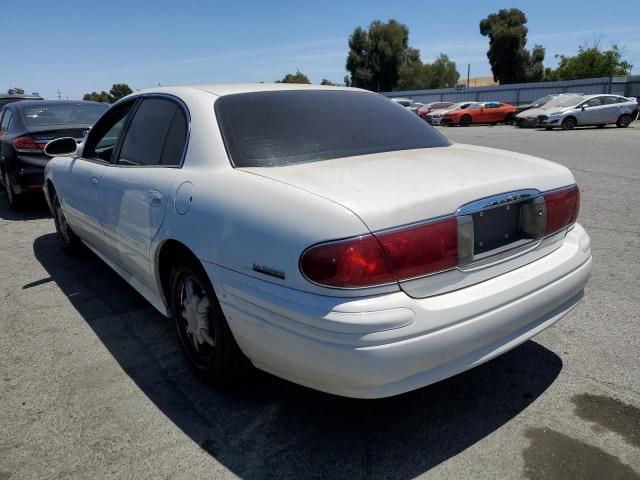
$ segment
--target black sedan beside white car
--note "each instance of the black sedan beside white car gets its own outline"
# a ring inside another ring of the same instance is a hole
[[[46,144],[55,138],[70,137],[80,142],[93,124],[109,107],[105,104],[95,102],[55,101],[20,101],[7,104],[0,111],[0,181],[6,190],[10,206],[15,209],[20,206],[25,197],[37,195],[41,195],[44,182],[44,170],[49,158],[43,151]]]

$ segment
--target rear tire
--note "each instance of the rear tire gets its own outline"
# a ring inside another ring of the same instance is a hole
[[[574,129],[577,123],[576,119],[573,117],[567,117],[562,121],[561,128],[564,130],[570,130]]]
[[[616,123],[616,126],[620,128],[625,128],[629,126],[632,121],[632,119],[631,115],[627,114],[622,114],[618,119]]]
[[[462,127],[467,127],[471,125],[472,123],[472,117],[469,115],[463,115],[460,120],[460,121],[459,125]]]
[[[11,208],[16,211],[19,211],[23,205],[22,198],[17,194],[15,192],[12,185],[9,174],[5,170],[4,176],[4,180],[5,190],[7,194],[8,202]]]
[[[225,318],[214,290],[203,267],[196,259],[186,255],[181,255],[172,266],[169,282],[170,291],[169,300],[181,346],[191,368],[208,382],[215,384],[225,384],[232,383],[241,377],[249,364],[237,345]]]
[[[58,199],[57,195],[53,195],[53,214],[57,235],[64,252],[69,255],[76,255],[80,251],[82,244],[80,239],[71,228],[67,221]]]

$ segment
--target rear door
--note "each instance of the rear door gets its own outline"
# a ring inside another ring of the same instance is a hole
[[[185,106],[174,97],[164,96],[145,96],[135,110],[116,154],[117,159],[104,173],[100,187],[101,223],[111,254],[122,267],[150,288],[154,288],[149,261],[151,243],[163,223],[172,185],[185,154],[188,129],[188,113]]]

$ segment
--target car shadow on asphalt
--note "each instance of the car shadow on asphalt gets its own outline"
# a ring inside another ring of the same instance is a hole
[[[199,446],[235,474],[243,478],[351,478],[356,477],[398,479],[414,478],[466,449],[504,425],[526,408],[551,385],[562,369],[562,362],[558,355],[531,340],[494,360],[458,376],[404,395],[380,400],[353,400],[320,393],[257,371],[252,372],[239,386],[215,389],[198,380],[190,371],[180,351],[172,321],[161,316],[117,274],[89,251],[75,258],[61,255],[55,234],[47,234],[36,239],[33,245],[35,256],[124,371],[159,410]]]
[[[40,219],[51,217],[51,214],[44,198],[32,198],[25,201],[23,205],[20,206],[19,210],[13,210],[9,205],[6,193],[0,186],[0,220],[19,221],[24,221]]]

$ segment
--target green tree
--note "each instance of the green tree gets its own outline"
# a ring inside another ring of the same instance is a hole
[[[298,69],[295,74],[287,73],[282,80],[277,80],[276,83],[288,83],[305,84],[309,84],[311,83],[308,77]]]
[[[622,53],[618,47],[614,45],[608,50],[600,50],[598,43],[591,44],[593,45],[586,44],[579,47],[576,56],[555,55],[559,60],[559,66],[555,69],[548,68],[545,73],[545,80],[567,80],[594,77],[619,76],[625,76],[630,75],[632,67],[630,63],[622,58]]]
[[[372,22],[367,30],[360,27],[356,28],[349,38],[349,52],[346,63],[346,68],[350,73],[349,82],[352,86],[377,91],[390,91],[396,87],[401,67],[407,61],[408,49],[408,39],[409,31],[407,27],[392,19],[386,23],[379,21]]]
[[[94,101],[111,104],[134,92],[127,84],[122,83],[120,84],[113,84],[109,92],[103,91],[99,92],[95,92],[88,93],[83,96],[83,100],[88,101]]]
[[[134,92],[127,84],[121,83],[119,84],[113,84],[110,91],[111,103],[113,103],[130,94]]]
[[[105,103],[112,103],[110,95],[107,92],[103,91],[99,93],[94,91],[95,92],[88,93],[83,96],[83,100],[88,101],[93,101]]]
[[[414,51],[408,57],[404,65],[401,66],[397,87],[398,90],[411,90],[441,88],[453,87],[458,81],[460,75],[457,71],[455,62],[451,61],[447,55],[441,53],[432,64],[426,63],[422,63],[419,57],[419,52],[415,49],[410,49]]]
[[[320,84],[320,85],[331,86],[335,86],[335,84],[329,80],[323,78]]]
[[[494,79],[501,84],[505,84],[541,80],[543,72],[542,64],[545,52],[543,46],[536,45],[531,53],[525,48],[528,30],[526,26],[527,21],[526,14],[515,7],[510,9],[502,9],[497,13],[491,14],[480,22],[479,26],[481,35],[489,37],[489,49],[487,54],[492,70]]]
[[[10,95],[20,95],[24,94],[24,89],[18,87],[15,87],[8,89],[7,93]]]

